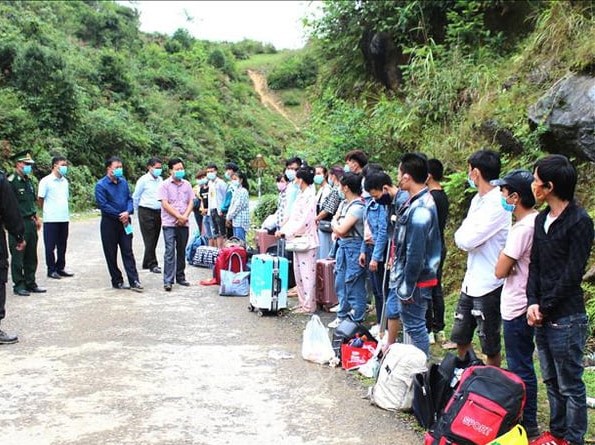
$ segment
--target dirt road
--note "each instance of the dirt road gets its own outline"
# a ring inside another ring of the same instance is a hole
[[[47,294],[15,297],[8,286],[7,318],[2,328],[20,335],[20,343],[0,347],[0,445],[189,444],[421,444],[421,437],[391,414],[371,406],[362,397],[365,391],[346,372],[305,362],[300,356],[301,334],[307,318],[296,316],[260,318],[246,310],[247,299],[218,297],[216,289],[196,285],[189,288],[175,287],[169,294],[163,290],[161,276],[141,271],[145,292],[119,291],[111,289],[99,239],[99,218],[72,223],[66,264],[77,276],[57,281],[45,278],[42,250],[40,245],[39,285],[48,288]],[[194,283],[210,274],[207,270],[189,267],[186,276]],[[140,235],[135,235],[135,250],[138,264],[143,250]]]

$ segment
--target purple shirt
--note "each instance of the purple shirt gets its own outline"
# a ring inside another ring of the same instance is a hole
[[[157,191],[157,199],[162,202],[166,201],[181,214],[184,214],[187,209],[190,202],[193,202],[194,198],[194,193],[190,184],[187,180],[184,180],[177,182],[170,177],[162,182]],[[162,204],[161,211],[162,227],[176,227],[176,218],[166,211]],[[185,226],[188,227],[189,223],[187,222]]]

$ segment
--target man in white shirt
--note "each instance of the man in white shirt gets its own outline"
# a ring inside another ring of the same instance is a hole
[[[218,170],[217,165],[213,163],[207,166],[206,171],[209,184],[208,212],[211,217],[213,236],[216,242],[215,247],[222,248],[224,244],[226,232],[226,227],[225,218],[221,209],[221,205],[223,204],[227,190],[227,185],[222,179],[217,176]]]
[[[52,171],[39,182],[38,191],[38,202],[43,211],[43,232],[47,270],[48,277],[55,279],[74,276],[74,274],[65,270],[65,256],[69,231],[69,183],[66,177],[68,170],[68,163],[66,158],[62,156],[57,156],[52,159]]]
[[[148,269],[154,273],[161,273],[161,269],[158,265],[157,257],[155,253],[161,230],[161,204],[157,197],[157,190],[159,186],[163,181],[162,176],[162,162],[159,158],[153,157],[147,163],[147,173],[139,178],[136,184],[133,196],[133,206],[137,211],[141,233],[145,247],[142,265],[142,269]]]
[[[489,183],[499,177],[501,165],[499,154],[490,150],[479,150],[468,158],[468,183],[473,188],[477,188],[477,192],[472,201],[466,217],[455,234],[455,244],[462,250],[468,252],[467,268],[455,314],[455,319],[450,339],[456,344],[459,358],[464,359],[469,348],[476,328],[478,332],[482,351],[487,357],[487,364],[500,367],[501,355],[500,328],[501,324],[500,305],[500,297],[504,280],[496,277],[494,271],[500,253],[505,244],[511,223],[511,214],[501,206],[501,196],[499,188]]]

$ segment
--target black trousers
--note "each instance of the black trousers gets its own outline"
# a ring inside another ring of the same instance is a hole
[[[130,285],[139,280],[132,248],[132,244],[133,234],[127,235],[124,230],[124,226],[119,220],[104,216],[102,216],[100,226],[102,245],[108,269],[111,279],[112,286],[116,286],[120,283],[124,283],[122,273],[118,267],[117,260],[118,247],[119,247],[122,259]]]
[[[156,246],[157,246],[161,230],[161,210],[152,209],[144,207],[138,207],[138,215],[141,232],[145,248],[142,264],[142,269],[151,269],[158,266],[158,262],[156,256]]]
[[[65,265],[65,255],[67,247],[67,242],[69,231],[69,222],[43,222],[43,231],[45,251],[45,256],[48,274],[64,271]],[[56,250],[56,256],[54,253]]]

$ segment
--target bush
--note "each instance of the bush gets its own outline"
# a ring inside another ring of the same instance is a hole
[[[318,65],[316,59],[312,56],[308,54],[299,53],[287,59],[273,70],[268,77],[268,84],[270,88],[275,90],[293,88],[302,88],[315,84],[318,73]]]
[[[262,196],[260,201],[254,210],[252,221],[254,226],[260,227],[262,223],[266,218],[268,216],[274,213],[277,209],[278,194],[268,194]]]

